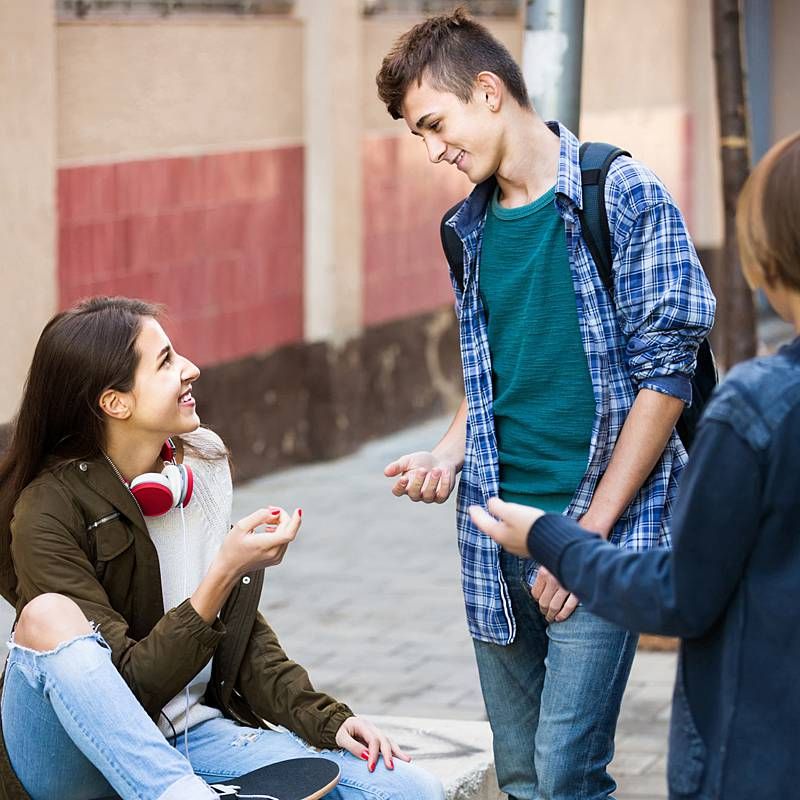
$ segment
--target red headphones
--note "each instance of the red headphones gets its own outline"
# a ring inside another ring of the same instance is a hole
[[[144,516],[161,516],[173,508],[184,507],[189,504],[193,491],[194,477],[190,467],[175,462],[175,445],[171,439],[167,439],[159,455],[165,463],[164,469],[159,473],[152,472],[139,475],[130,482],[130,489]]]

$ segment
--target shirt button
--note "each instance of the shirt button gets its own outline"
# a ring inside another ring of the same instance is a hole
[[[79,469],[85,473],[88,469],[88,464],[85,462],[81,462],[79,465]]]
[[[248,576],[244,576],[242,579],[242,583],[245,585],[249,585],[251,581],[251,578]]]

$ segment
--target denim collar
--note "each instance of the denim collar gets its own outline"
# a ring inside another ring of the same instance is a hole
[[[578,139],[567,128],[556,121],[547,121],[547,126],[560,138],[560,152],[556,186],[556,205],[564,220],[574,221],[575,216],[574,209],[582,209],[582,189]],[[456,230],[460,238],[464,240],[478,228],[484,221],[487,209],[497,185],[497,178],[493,175],[484,181],[476,185],[465,201],[447,223]]]
[[[780,354],[792,360],[800,362],[800,336],[798,336],[793,340],[785,345],[779,350]]]

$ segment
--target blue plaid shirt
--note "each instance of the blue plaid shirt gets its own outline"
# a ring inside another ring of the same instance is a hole
[[[550,122],[551,129],[561,137],[555,204],[564,222],[582,341],[591,377],[596,407],[586,471],[565,514],[578,519],[587,511],[597,483],[607,467],[618,436],[639,389],[647,388],[691,402],[691,383],[698,346],[713,325],[715,301],[680,212],[663,184],[646,167],[623,155],[614,161],[607,176],[605,196],[613,253],[614,300],[608,295],[582,236],[576,210],[583,206],[578,140],[564,127]],[[478,288],[482,236],[487,208],[496,183],[494,177],[477,186],[448,222],[464,244],[464,288],[462,292],[451,274],[460,324],[460,345],[468,410],[465,453],[457,500],[457,525],[462,564],[462,581],[470,633],[475,639],[507,645],[515,638],[515,624],[506,584],[499,569],[498,545],[475,529],[466,511],[471,504],[483,505],[499,492],[499,469],[493,417],[492,374],[486,319]],[[621,547],[637,550],[670,545],[669,526],[679,478],[688,456],[674,431],[657,465],[612,531],[610,541]],[[537,565],[530,561],[527,577],[532,586]]]

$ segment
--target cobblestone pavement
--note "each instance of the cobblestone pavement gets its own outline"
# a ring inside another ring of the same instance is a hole
[[[301,504],[304,512],[302,531],[281,566],[268,570],[261,606],[290,656],[308,668],[315,683],[365,714],[478,720],[485,719],[471,642],[467,633],[461,593],[452,500],[443,506],[417,504],[391,496],[390,482],[381,475],[385,464],[403,453],[433,445],[445,429],[448,420],[441,418],[366,445],[358,453],[339,460],[294,468],[238,486],[234,495],[234,517],[242,516],[260,506],[277,503],[290,510]],[[666,728],[674,666],[674,654],[641,652],[637,657],[625,699],[617,740],[617,756],[613,773],[620,783],[619,800],[655,800],[666,797],[664,775]],[[5,636],[11,623],[10,608],[3,603],[0,613],[0,632]]]
[[[316,684],[349,703],[360,713],[439,718],[486,719],[461,595],[453,500],[442,506],[417,504],[391,496],[390,481],[381,474],[385,464],[404,453],[432,446],[445,430],[449,420],[441,418],[366,445],[357,453],[340,460],[291,469],[240,486],[235,492],[234,515],[242,515],[264,503],[279,504],[290,510],[301,504],[304,512],[302,531],[283,564],[267,573],[262,607],[289,654],[308,668]],[[617,755],[612,771],[620,785],[617,800],[666,799],[665,762],[670,701],[675,668],[674,653],[639,652],[624,700],[617,740]]]

